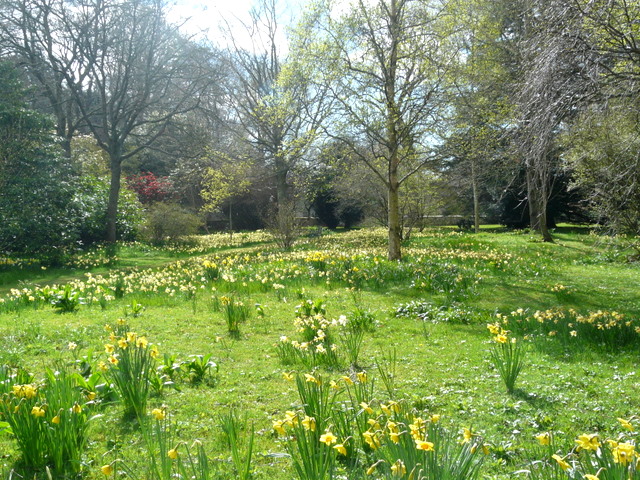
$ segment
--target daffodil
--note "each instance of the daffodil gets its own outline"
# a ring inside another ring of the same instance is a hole
[[[51,421],[52,424],[60,424],[60,422],[61,420],[59,415],[57,415],[53,417]]]
[[[556,454],[555,453],[552,457],[558,464],[562,469],[564,471],[566,471],[572,467],[563,459],[563,458]]]
[[[283,378],[288,381],[293,381],[294,377],[292,373],[284,372],[283,373]]]
[[[168,450],[167,455],[168,457],[173,460],[177,459],[179,455],[177,449],[175,448]]]
[[[391,471],[393,476],[401,477],[405,475],[407,471],[404,463],[402,460],[398,459],[391,467]]]
[[[415,439],[416,449],[424,451],[434,451],[434,445],[432,442],[424,441],[419,439]]]
[[[329,431],[326,431],[325,433],[320,436],[319,440],[320,442],[325,444],[328,446],[337,442],[337,438],[334,434]]]
[[[614,462],[625,466],[631,462],[632,462],[635,456],[635,445],[629,443],[625,443],[621,442],[614,447],[612,451]]]
[[[348,455],[347,454],[347,451],[343,444],[337,444],[333,446],[333,450],[334,449],[340,454],[344,456]]]
[[[373,414],[374,412],[372,408],[365,402],[362,402],[359,404],[361,408],[362,406],[363,411],[364,411],[369,414]]]
[[[578,449],[582,449],[586,450],[595,451],[599,448],[600,444],[597,434],[582,434],[574,441],[578,445]]]
[[[549,432],[545,432],[540,434],[535,436],[535,437],[538,441],[540,445],[550,445],[551,439],[551,435]]]
[[[166,412],[165,409],[159,408],[154,408],[151,413],[154,418],[159,421],[164,420],[166,416]]]
[[[113,472],[114,470],[112,466],[113,465],[108,464],[107,465],[103,465],[101,468],[101,472],[106,476],[110,476]]]
[[[632,432],[634,431],[634,427],[633,426],[629,421],[622,418],[617,418],[618,422],[620,423],[622,427]]]
[[[34,406],[31,411],[31,414],[36,417],[44,417],[45,415],[45,409],[41,407],[35,406]]]
[[[315,418],[307,416],[305,416],[303,420],[301,422],[303,426],[306,430],[315,431],[316,427],[316,422]]]
[[[286,432],[283,426],[284,422],[281,420],[277,420],[273,422],[273,429],[280,435],[286,435]]]

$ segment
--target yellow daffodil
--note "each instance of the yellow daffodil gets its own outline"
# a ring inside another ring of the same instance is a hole
[[[599,480],[599,477],[596,475],[590,474],[586,474],[582,477],[586,480]]]
[[[171,459],[173,460],[177,459],[179,455],[177,450],[175,447],[167,452],[167,456]]]
[[[614,447],[612,451],[614,462],[625,466],[631,462],[632,462],[635,456],[635,445],[629,443],[625,443],[621,442]]]
[[[286,432],[283,426],[284,422],[281,420],[277,420],[273,422],[273,429],[280,435],[286,435]]]
[[[354,383],[352,379],[348,376],[342,376],[341,378],[345,383],[345,384],[349,385],[353,385]]]
[[[465,427],[463,430],[463,437],[461,441],[462,444],[467,443],[471,441],[473,437],[473,435],[472,431],[468,428]]]
[[[391,471],[393,476],[401,477],[405,475],[407,471],[404,463],[402,460],[398,459],[391,467]]]
[[[372,408],[365,402],[361,402],[359,405],[365,412],[369,414],[373,414],[374,412]]]
[[[52,424],[59,424],[61,420],[59,416],[57,415],[53,417],[51,421]]]
[[[293,381],[294,377],[292,373],[284,372],[283,371],[282,377],[287,381]]]
[[[535,437],[538,441],[540,445],[550,445],[551,439],[551,435],[548,431],[543,433],[535,436]]]
[[[110,464],[106,464],[108,465],[103,465],[101,468],[101,472],[106,476],[108,476],[112,474],[114,469],[113,468]]]
[[[105,353],[110,354],[112,354],[113,353],[115,349],[114,345],[110,344],[106,344],[104,345],[105,351]]]
[[[432,423],[437,423],[440,421],[441,417],[441,415],[439,414],[432,414],[430,417],[431,424]]]
[[[367,381],[367,376],[366,372],[363,371],[361,372],[356,373],[356,376],[359,382],[362,383],[366,383]]]
[[[416,449],[426,451],[434,451],[434,445],[432,442],[424,441],[419,439],[415,439]]]
[[[620,423],[622,427],[632,432],[634,431],[634,427],[633,426],[629,421],[622,418],[617,418],[618,422]]]
[[[562,469],[564,471],[566,471],[572,467],[563,459],[563,458],[556,454],[555,453],[552,457],[558,464]]]
[[[72,412],[77,414],[82,412],[82,408],[79,404],[75,403],[72,408],[71,410]]]
[[[320,381],[310,374],[304,374],[306,382],[310,383],[314,383],[318,385],[320,385]]]
[[[595,451],[599,448],[600,444],[597,434],[582,434],[574,441],[578,446],[579,451],[581,449]]]
[[[45,416],[45,412],[44,408],[36,406],[34,406],[31,411],[31,414],[36,417],[43,417]]]
[[[337,442],[337,438],[334,434],[329,431],[326,431],[325,433],[320,436],[319,440],[320,442],[325,444],[328,446]]]
[[[165,409],[159,408],[154,408],[151,413],[153,417],[157,420],[164,420],[166,416],[166,413]]]
[[[303,420],[301,422],[303,426],[306,430],[315,431],[316,427],[316,422],[315,418],[307,416],[305,416]]]
[[[337,444],[333,446],[333,450],[334,449],[340,454],[344,456],[348,455],[347,454],[347,451],[343,444]]]
[[[150,349],[149,352],[149,356],[150,354],[151,358],[157,358],[159,354],[159,350],[158,350],[157,346],[153,345]]]

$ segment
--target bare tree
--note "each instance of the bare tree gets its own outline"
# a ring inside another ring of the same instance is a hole
[[[442,132],[438,131],[439,123],[445,113],[444,93],[447,70],[458,52],[452,46],[452,33],[443,20],[446,15],[444,7],[439,1],[379,0],[373,3],[360,0],[345,14],[336,13],[331,4],[325,4],[323,10],[311,12],[317,17],[313,30],[317,38],[316,44],[307,50],[308,62],[317,67],[315,74],[318,81],[329,87],[329,93],[335,102],[335,111],[325,124],[325,134],[346,143],[360,160],[369,167],[385,186],[388,200],[388,258],[395,261],[401,258],[402,225],[400,209],[399,191],[403,183],[433,159],[433,150]],[[362,153],[361,145],[369,145],[369,152]]]
[[[32,0],[27,9],[14,11],[17,26],[21,26],[24,33],[21,49],[16,44],[16,53],[23,56],[30,53],[43,60],[23,63],[35,77],[44,65],[54,80],[50,83],[43,77],[42,85],[46,88],[66,90],[63,98],[70,98],[80,115],[78,123],[93,135],[97,143],[109,156],[111,178],[107,214],[107,240],[113,242],[116,238],[116,220],[123,162],[153,144],[176,118],[198,107],[201,95],[214,82],[210,51],[193,43],[179,33],[178,26],[168,24],[165,18],[165,6],[162,0],[123,0],[108,2],[101,0],[80,0],[68,3],[63,0]],[[62,97],[51,95],[52,106]],[[67,99],[64,108],[71,104]]]
[[[266,165],[275,183],[278,202],[289,203],[291,199],[290,174],[306,153],[315,139],[317,127],[326,111],[322,89],[313,89],[310,80],[298,67],[294,59],[289,58],[281,51],[286,50],[280,30],[277,0],[264,0],[251,13],[251,21],[244,25],[243,32],[239,35],[227,24],[225,33],[230,42],[228,53],[228,68],[234,73],[228,84],[227,95],[228,125],[240,147],[249,146],[254,158]],[[252,45],[247,46],[240,41],[244,34],[249,36]]]

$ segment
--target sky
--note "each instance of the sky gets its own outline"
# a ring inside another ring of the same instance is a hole
[[[246,33],[241,22],[249,22],[249,13],[256,0],[173,0],[169,13],[169,20],[176,23],[184,23],[183,28],[184,33],[196,35],[204,35],[214,43],[224,46],[226,39],[220,32],[220,26],[225,20],[232,26],[234,33],[241,37]],[[290,18],[300,12],[307,0],[277,0],[278,9],[282,11],[282,26],[286,24]],[[285,32],[282,28],[283,42]],[[248,37],[243,42],[249,43]]]

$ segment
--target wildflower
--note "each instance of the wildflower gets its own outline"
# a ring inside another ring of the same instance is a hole
[[[106,371],[108,368],[107,364],[103,361],[101,361],[98,363],[98,367],[100,371]]]
[[[612,453],[613,453],[614,462],[625,466],[629,463],[632,462],[635,456],[635,445],[628,443],[618,443],[613,449]]]
[[[142,337],[137,338],[136,342],[136,346],[143,349],[147,348],[148,344],[148,340],[144,336],[140,336]]]
[[[473,434],[471,430],[467,428],[464,428],[463,431],[463,437],[461,441],[462,444],[467,443],[471,441],[473,437]]]
[[[153,417],[157,420],[164,420],[166,416],[166,412],[165,409],[158,408],[154,408],[151,413]]]
[[[118,343],[118,347],[122,349],[126,349],[128,345],[128,343],[126,339],[122,338],[123,339],[119,339],[117,343]]]
[[[284,422],[283,420],[277,420],[273,422],[273,429],[280,435],[286,435],[286,431],[285,431],[283,426]]]
[[[574,441],[578,445],[578,449],[591,450],[595,451],[599,448],[600,444],[598,439],[597,434],[582,434]]]
[[[373,414],[374,412],[372,408],[365,402],[361,402],[359,405],[363,408],[364,411],[369,414]]]
[[[632,424],[628,421],[622,418],[617,418],[622,427],[632,432],[634,431],[634,428]]]
[[[113,472],[113,467],[109,464],[105,465],[104,464],[101,468],[101,472],[106,476],[108,476],[112,474]]]
[[[366,475],[372,475],[374,472],[377,466],[377,463],[375,463],[368,468],[366,472]]]
[[[74,351],[73,350],[77,349],[78,346],[77,343],[73,342],[69,342],[68,345],[68,350]]]
[[[438,423],[441,417],[441,415],[439,414],[432,414],[430,417],[431,424],[432,423]]]
[[[562,469],[564,471],[565,471],[571,468],[570,466],[563,458],[556,454],[555,453],[552,457],[558,464]]]
[[[359,382],[362,383],[366,383],[367,381],[367,376],[366,372],[363,371],[361,372],[356,373],[356,376]]]
[[[113,365],[118,365],[119,361],[117,357],[118,356],[112,355],[108,358],[108,361]]]
[[[37,388],[30,384],[23,385],[14,385],[12,388],[12,393],[16,396],[20,398],[25,398],[30,399],[35,397],[37,393]]]
[[[599,480],[599,477],[596,475],[589,474],[585,474],[583,478],[587,480]]]
[[[282,375],[285,380],[289,381],[293,381],[294,378],[292,373],[285,372],[284,371]]]
[[[306,430],[315,431],[316,427],[316,423],[315,418],[307,416],[305,416],[301,423],[303,423],[302,424]]]
[[[384,404],[380,404],[380,407],[384,414],[388,416],[391,415],[391,411],[388,407],[388,406]]]
[[[576,330],[572,330],[571,332],[570,330],[570,336],[575,337],[577,336],[577,332]]]
[[[369,447],[375,450],[376,449],[380,446],[380,442],[378,437],[375,432],[369,431],[370,430],[363,432],[363,436],[365,441]]]
[[[57,415],[53,417],[51,421],[52,424],[59,424],[60,422],[60,417]]]
[[[405,475],[407,471],[404,463],[402,460],[398,459],[391,467],[391,471],[394,477],[395,476],[401,477]]]
[[[105,353],[110,354],[112,354],[114,351],[115,347],[111,344],[106,344],[104,345],[105,351]]]
[[[432,442],[424,441],[419,439],[415,439],[416,447],[416,449],[426,451],[434,451],[434,445]]]
[[[36,406],[34,406],[31,411],[31,414],[35,416],[36,417],[43,417],[45,416],[45,412],[44,408]]]
[[[329,446],[337,441],[337,437],[330,432],[331,431],[327,431],[322,435],[321,435],[319,440],[321,443],[325,443],[328,447]]]
[[[178,458],[178,452],[176,448],[173,448],[167,452],[167,456],[171,459],[174,460]]]
[[[345,383],[345,384],[349,385],[353,385],[354,383],[350,377],[348,376],[342,376],[341,378]]]
[[[551,434],[549,432],[545,432],[543,433],[535,436],[535,437],[541,445],[550,445],[551,438]]]
[[[96,397],[97,396],[96,392],[94,392],[90,391],[86,393],[86,396],[89,401],[93,401]]]
[[[508,338],[507,337],[505,334],[499,334],[493,339],[498,343],[503,343],[501,344],[507,343]]]
[[[81,413],[82,411],[82,407],[77,403],[75,403],[71,409],[72,412],[75,413]]]
[[[333,450],[334,449],[340,454],[344,456],[348,455],[347,454],[347,451],[343,444],[337,444],[333,446]]]
[[[320,385],[320,381],[310,374],[304,374],[306,382],[313,383],[317,383],[315,384]]]
[[[159,353],[157,346],[153,345],[150,350],[149,353],[152,359],[153,357],[154,359],[158,357]]]

